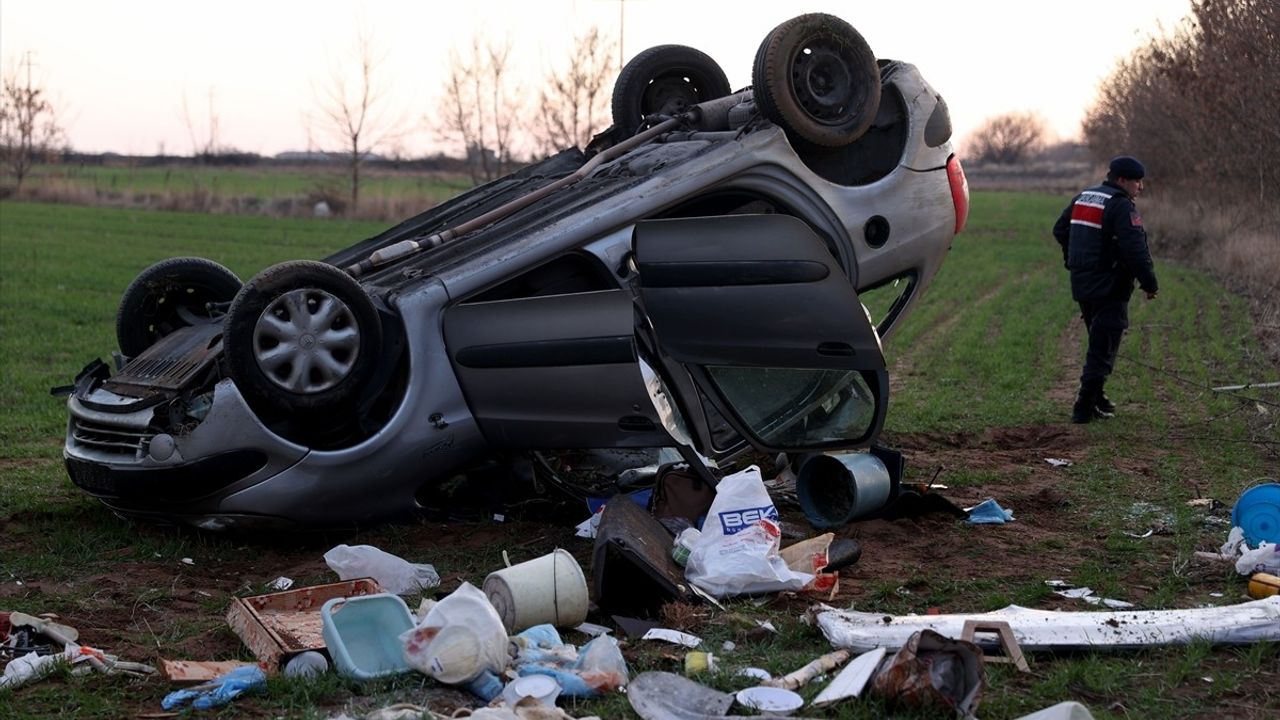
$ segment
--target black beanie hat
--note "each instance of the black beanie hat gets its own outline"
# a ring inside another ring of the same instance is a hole
[[[1142,163],[1132,156],[1125,155],[1121,155],[1114,158],[1110,161],[1109,168],[1110,173],[1120,178],[1136,180],[1141,179],[1145,176],[1145,168]]]

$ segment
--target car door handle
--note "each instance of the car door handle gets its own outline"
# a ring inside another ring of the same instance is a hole
[[[853,357],[856,353],[854,349],[849,343],[829,341],[819,344],[817,351],[819,355],[830,357]]]

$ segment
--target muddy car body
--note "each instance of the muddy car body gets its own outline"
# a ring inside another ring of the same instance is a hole
[[[873,60],[878,102],[844,144],[827,143],[825,116],[811,135],[766,106],[757,76],[755,93],[676,87],[689,97],[643,101],[625,118],[637,76],[650,94],[661,78],[689,84],[688,49],[650,53],[648,67],[629,62],[614,93],[615,125],[584,151],[570,150],[473,190],[319,262],[293,262],[269,268],[239,288],[223,269],[215,283],[191,258],[139,277],[122,302],[118,333],[126,360],[114,370],[95,362],[79,375],[70,399],[65,458],[72,481],[121,514],[213,528],[342,525],[380,520],[429,507],[439,484],[499,457],[576,448],[690,447],[719,459],[749,449],[773,452],[865,447],[875,441],[883,422],[889,384],[880,345],[933,278],[967,212],[967,189],[950,144],[950,122],[942,99],[909,63]],[[897,282],[899,297],[874,325],[858,293]],[[156,299],[171,301],[184,282],[197,284],[202,303],[156,321]],[[766,63],[767,38],[755,65]]]

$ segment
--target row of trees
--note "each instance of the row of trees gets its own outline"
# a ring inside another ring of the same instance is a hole
[[[512,66],[512,42],[473,38],[468,48],[452,50],[442,83],[441,103],[433,110],[416,116],[398,109],[378,49],[369,36],[361,33],[350,54],[314,89],[314,110],[303,114],[309,151],[319,147],[339,151],[348,165],[351,206],[358,205],[363,165],[373,153],[396,152],[407,135],[424,125],[440,140],[453,142],[464,150],[471,179],[479,184],[510,172],[518,160],[547,155],[569,146],[583,146],[610,123],[609,92],[617,71],[617,43],[595,26],[575,38],[565,61],[549,71],[535,95],[525,95]],[[33,75],[29,54],[4,75],[0,103],[0,156],[20,188],[33,164],[64,149],[65,137],[45,88]],[[184,93],[180,115],[190,138],[193,158],[206,161],[234,151],[221,143],[216,99],[210,89],[206,117],[194,112]]]
[[[1195,191],[1193,196],[1228,206],[1246,204],[1276,213],[1280,203],[1280,126],[1275,119],[1280,116],[1280,4],[1274,0],[1193,0],[1190,16],[1169,36],[1154,38],[1121,63],[1101,87],[1097,101],[1088,113],[1082,129],[1087,143],[1101,158],[1122,151],[1140,157],[1163,186]]]

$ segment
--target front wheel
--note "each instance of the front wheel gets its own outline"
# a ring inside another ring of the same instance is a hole
[[[382,340],[380,318],[369,296],[355,280],[332,265],[311,261],[292,261],[269,267],[247,282],[228,310],[224,340],[227,362],[232,379],[250,398],[287,412],[350,407],[366,386],[376,367]]]
[[[211,307],[231,301],[241,287],[241,280],[227,268],[213,261],[196,257],[175,257],[156,263],[142,271],[124,291],[118,309],[116,321],[117,342],[124,356],[136,357],[161,338],[181,328],[215,321],[221,315]]]

